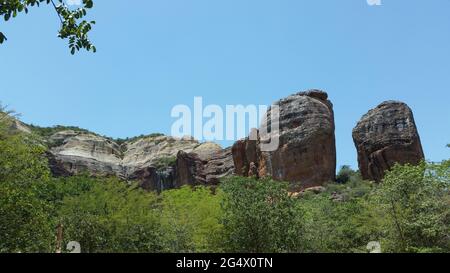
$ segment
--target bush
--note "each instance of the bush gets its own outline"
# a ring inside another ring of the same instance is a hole
[[[161,194],[162,210],[162,215],[161,219],[167,242],[167,252],[185,253],[196,252],[222,252],[220,244],[223,227],[220,222],[223,212],[220,205],[223,198],[223,193],[219,191],[213,195],[210,188],[204,187],[199,187],[193,188],[186,186],[179,189],[165,191]]]
[[[368,205],[364,199],[358,198],[354,198],[344,201],[334,200],[328,192],[323,194],[310,196],[299,200],[301,206],[305,211],[304,223],[305,227],[305,236],[304,240],[307,247],[305,252],[320,253],[341,253],[366,252],[366,247],[369,242],[379,240],[379,231],[377,222],[378,218],[374,217]]]
[[[107,179],[102,181],[97,181],[90,190],[77,196],[71,196],[64,199],[60,212],[60,222],[65,226],[65,244],[69,241],[78,241],[81,245],[82,251],[90,253],[97,252],[107,253],[116,252],[160,252],[164,250],[164,243],[162,239],[162,230],[159,221],[160,216],[156,194],[144,192],[143,190],[130,187],[123,182],[115,179]]]
[[[222,208],[224,216],[222,221],[224,226],[224,249],[228,252],[262,253],[283,252],[299,252],[303,250],[301,240],[303,235],[302,220],[303,211],[297,204],[294,199],[289,196],[287,183],[277,182],[268,179],[256,180],[252,178],[232,177],[224,181],[221,187],[225,194]]]
[[[450,252],[450,214],[449,197],[450,175],[450,165],[448,161],[440,164],[428,164],[424,162],[416,166],[408,165],[396,165],[385,177],[378,190],[372,195],[372,202],[386,218],[383,228],[384,232],[384,244],[387,252]]]
[[[343,166],[342,166],[336,177],[336,182],[340,184],[344,184],[350,181],[351,177],[357,173],[353,170],[352,170],[350,166],[346,165],[345,165]]]
[[[6,123],[0,122],[0,232],[1,236],[0,243],[0,252],[45,252],[50,251],[53,243],[53,223],[48,214],[49,207],[48,203],[40,199],[40,195],[42,190],[49,179],[49,172],[46,161],[43,155],[44,151],[43,147],[35,144],[33,140],[23,135],[9,132]]]

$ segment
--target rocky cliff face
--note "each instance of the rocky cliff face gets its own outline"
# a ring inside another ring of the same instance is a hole
[[[121,163],[121,157],[120,146],[109,140],[99,136],[91,134],[72,131],[63,131],[55,134],[50,137],[49,141],[51,148],[49,152],[51,156],[51,168],[56,175],[75,175],[85,173],[99,176],[114,175],[125,178],[124,169]]]
[[[232,148],[236,174],[246,176],[271,177],[276,180],[291,182],[294,189],[300,189],[322,185],[327,182],[335,180],[336,160],[334,111],[332,104],[328,99],[327,93],[319,90],[312,90],[292,95],[275,103],[280,108],[279,125],[279,132],[273,132],[268,135],[272,137],[279,137],[280,144],[277,150],[272,152],[265,152],[260,149],[261,140],[259,136],[256,141],[247,139],[237,142]],[[274,123],[268,114],[268,125]]]
[[[207,154],[188,153],[181,151],[178,153],[176,167],[176,179],[177,187],[184,185],[218,185],[221,178],[225,177],[234,173],[233,157],[231,151],[231,147],[223,150],[217,150]]]
[[[385,171],[389,170],[395,163],[405,164],[408,163],[416,164],[424,159],[424,155],[419,135],[417,130],[412,111],[405,103],[393,101],[388,101],[381,104],[364,115],[353,131],[353,137],[358,154],[358,158],[359,168],[364,179],[377,181],[381,181],[384,175]]]
[[[214,143],[201,143],[191,138],[177,139],[162,135],[154,135],[118,142],[75,127],[67,127],[41,128],[24,124],[14,118],[11,118],[11,131],[29,133],[36,132],[49,147],[47,154],[52,172],[57,176],[66,176],[86,173],[95,176],[116,176],[124,180],[137,181],[143,189],[158,191],[175,188],[185,185],[217,185],[223,177],[233,174],[254,177],[270,177],[276,180],[291,182],[291,191],[301,191],[308,188],[321,186],[335,179],[336,160],[335,129],[333,106],[325,92],[318,90],[311,90],[292,95],[275,103],[279,110],[279,120],[272,119],[271,112],[267,112],[267,125],[263,124],[261,130],[255,129],[252,133],[252,138],[237,141],[232,147],[225,149]],[[383,103],[363,116],[353,131],[353,137],[358,153],[359,167],[363,177],[370,180],[381,181],[385,171],[390,169],[395,163],[416,163],[425,158],[411,109],[405,103],[389,101]],[[266,151],[262,148],[269,138],[280,140],[278,148],[272,151]],[[274,124],[280,125],[278,131],[270,126]]]
[[[69,130],[59,132],[51,136],[49,140],[50,149],[48,155],[51,168],[54,174],[60,176],[75,175],[85,173],[96,176],[116,176],[123,179],[138,181],[142,187],[148,190],[162,190],[176,187],[180,184],[176,179],[177,175],[175,166],[177,162],[177,156],[180,151],[187,153],[195,153],[207,163],[211,154],[221,151],[221,146],[211,143],[200,143],[190,138],[180,139],[159,135],[140,138],[120,145],[109,139],[94,134],[83,132],[77,132]]]

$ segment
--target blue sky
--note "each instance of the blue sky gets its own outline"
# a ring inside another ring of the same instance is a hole
[[[450,140],[450,0],[382,0],[382,6],[369,6],[365,0],[257,0],[135,0],[131,1],[109,0],[97,0],[89,16],[98,22],[90,36],[99,51],[95,54],[84,52],[71,57],[65,41],[57,39],[58,19],[50,6],[32,10],[28,16],[21,15],[10,22],[1,22],[0,28],[9,38],[6,44],[0,46],[0,101],[21,113],[23,121],[44,126],[59,124],[80,126],[111,137],[124,137],[155,132],[169,133],[174,120],[169,114],[175,104],[193,105],[193,96],[202,96],[205,104],[267,104],[298,91],[313,88],[326,90],[335,106],[338,164],[356,165],[356,153],[351,136],[352,129],[363,114],[385,100],[394,99],[408,103],[414,111],[427,159],[437,161],[450,157],[450,149],[444,147]]]

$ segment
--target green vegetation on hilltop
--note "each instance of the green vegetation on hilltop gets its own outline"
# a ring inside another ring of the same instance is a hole
[[[47,138],[59,132],[71,130],[72,131],[80,133],[87,133],[95,135],[98,135],[86,129],[85,129],[74,126],[68,126],[58,125],[50,127],[41,127],[36,125],[30,124],[32,125],[28,125],[32,132],[42,137]]]
[[[104,138],[114,142],[120,146],[126,143],[130,143],[135,142],[141,139],[154,138],[164,136],[164,134],[158,133],[154,133],[146,135],[142,135],[134,137],[126,138],[117,138],[117,139],[110,137],[101,135],[86,129],[75,126],[68,126],[58,125],[50,127],[43,127],[31,124],[32,125],[27,125],[31,130],[31,131],[37,135],[47,139],[51,136],[59,132],[66,131],[73,131],[79,133],[91,134],[96,136],[100,136]]]
[[[154,138],[164,136],[164,134],[160,133],[153,133],[146,135],[142,134],[138,136],[132,137],[113,139],[117,144],[121,145],[125,143],[132,143],[137,141],[141,139]]]

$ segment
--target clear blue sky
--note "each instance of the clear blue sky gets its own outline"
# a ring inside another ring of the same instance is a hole
[[[193,96],[203,96],[206,103],[225,104],[267,104],[300,90],[315,88],[327,90],[335,106],[337,129],[338,164],[356,165],[356,153],[351,136],[352,129],[361,116],[382,101],[390,99],[402,100],[413,108],[427,159],[437,161],[450,157],[450,149],[444,147],[450,140],[450,0],[382,0],[382,6],[368,6],[365,0],[170,0],[96,0],[91,16],[97,23],[91,37],[98,49],[97,54],[85,53],[71,56],[65,42],[55,37],[59,21],[50,6],[32,10],[28,16],[21,15],[8,23],[1,21],[0,29],[10,38],[0,49],[0,100],[21,113],[25,122],[46,126],[57,124],[75,125],[114,137],[124,137],[154,132],[170,133],[171,122],[170,111],[175,104],[193,104]]]

